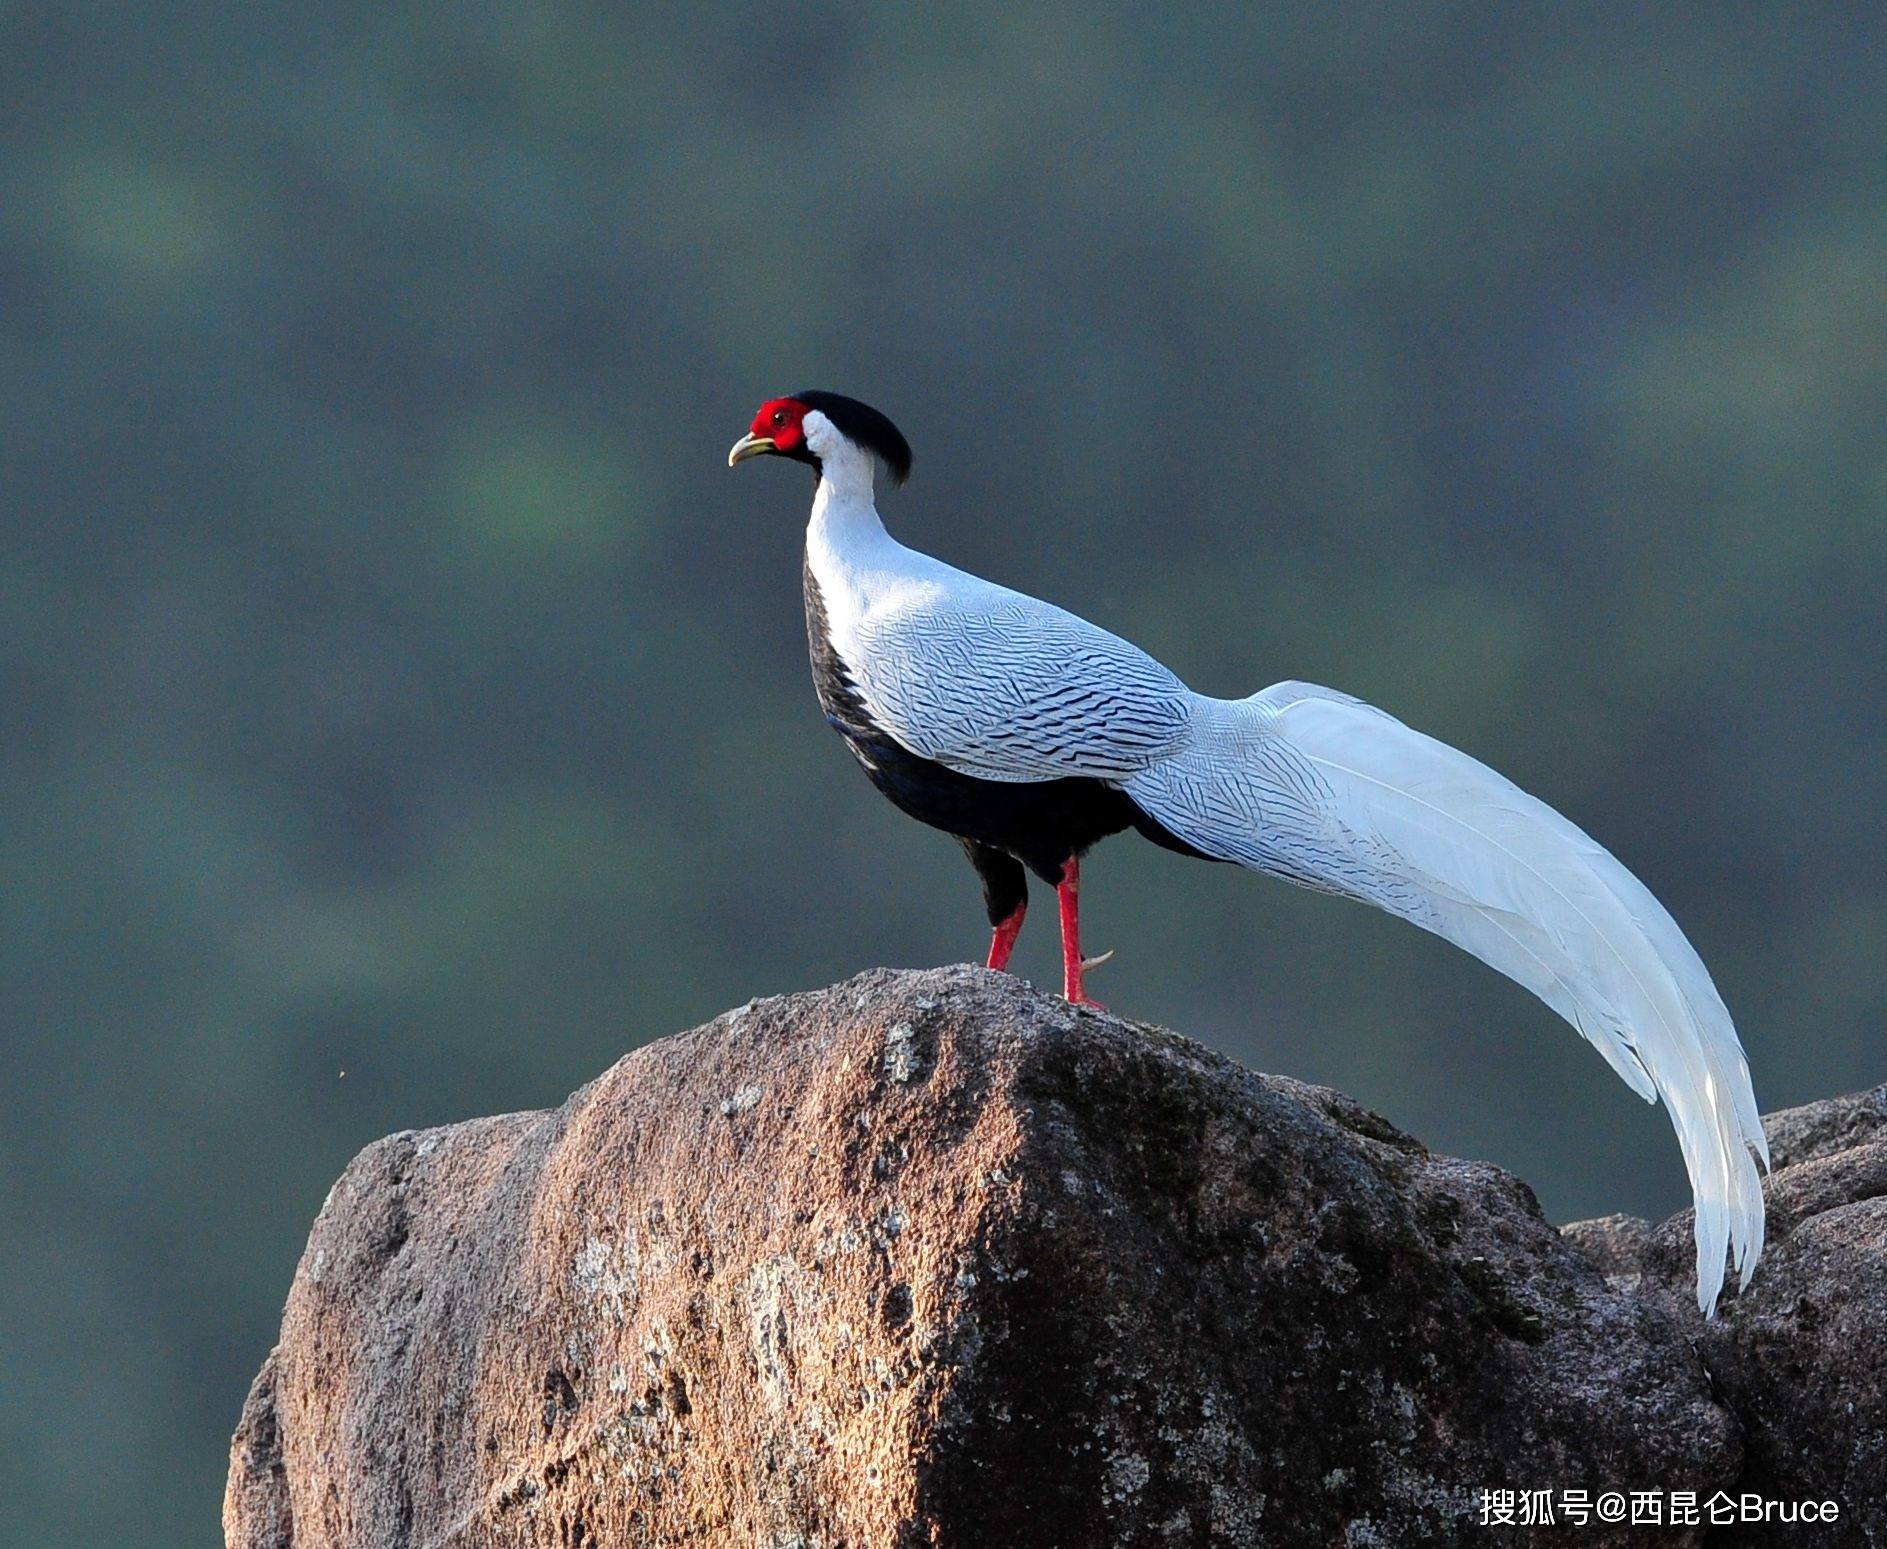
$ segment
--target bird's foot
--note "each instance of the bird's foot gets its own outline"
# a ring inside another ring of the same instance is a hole
[[[1115,956],[1115,948],[1091,957],[1085,957],[1080,960],[1079,971],[1074,977],[1073,982],[1065,988],[1065,998],[1069,1004],[1088,1006],[1097,1010],[1107,1010],[1104,1004],[1094,999],[1086,993],[1083,981],[1086,973],[1104,964]]]

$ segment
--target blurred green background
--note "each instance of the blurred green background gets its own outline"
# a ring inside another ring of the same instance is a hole
[[[0,407],[5,1108],[0,1143],[0,1541],[27,1545],[212,1542],[230,1431],[325,1188],[355,1150],[386,1131],[555,1102],[627,1049],[758,994],[819,985],[869,966],[979,958],[986,940],[975,881],[955,847],[875,797],[813,706],[799,614],[800,470],[723,463],[761,398],[814,384],[881,405],[917,446],[916,479],[883,505],[901,537],[1129,633],[1203,690],[1236,695],[1289,675],[1340,685],[1489,760],[1611,844],[1690,930],[1739,1019],[1765,1109],[1883,1079],[1883,639],[1887,546],[1887,26],[1878,7],[1465,6],[886,8],[175,4],[118,8],[0,4]],[[1089,943],[1120,950],[1095,987],[1118,1010],[1174,1025],[1260,1067],[1338,1084],[1442,1148],[1494,1159],[1529,1178],[1554,1217],[1673,1210],[1688,1196],[1671,1132],[1545,1009],[1462,954],[1391,919],[1122,838],[1089,863]],[[1039,908],[1018,963],[1053,984],[1053,916]]]

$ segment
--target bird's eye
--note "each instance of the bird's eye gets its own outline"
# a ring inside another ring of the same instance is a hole
[[[786,420],[786,416],[784,410],[776,410],[772,418],[774,426],[781,426],[785,424]]]

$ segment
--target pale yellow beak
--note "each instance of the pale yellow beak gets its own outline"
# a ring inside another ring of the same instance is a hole
[[[776,451],[775,442],[770,438],[749,433],[734,444],[728,455],[728,466],[731,468],[752,457]]]

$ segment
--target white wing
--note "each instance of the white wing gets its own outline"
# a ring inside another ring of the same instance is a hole
[[[1695,1191],[1699,1305],[1713,1312],[1730,1250],[1746,1285],[1764,1241],[1762,1195],[1751,1149],[1767,1163],[1767,1151],[1741,1045],[1706,969],[1671,917],[1625,867],[1575,825],[1486,766],[1354,698],[1308,684],[1286,682],[1239,702],[1195,697],[1195,730],[1187,749],[1121,782],[1138,803],[1180,837],[1209,854],[1377,905],[1452,941],[1533,991],[1593,1043],[1622,1078],[1647,1100],[1665,1098]]]
[[[1144,768],[1183,744],[1191,718],[1191,695],[1171,672],[1132,644],[1055,606],[982,582],[972,590],[960,584],[954,595],[923,588],[909,604],[874,608],[856,620],[843,655],[872,717],[905,747],[962,772],[995,781],[1038,781],[1067,776],[1119,779]]]

